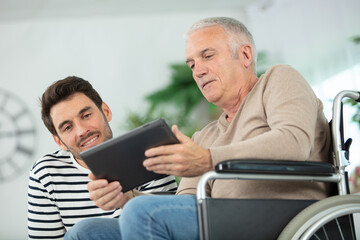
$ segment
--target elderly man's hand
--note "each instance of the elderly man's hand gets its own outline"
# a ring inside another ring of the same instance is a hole
[[[90,199],[93,200],[98,207],[104,210],[112,210],[116,208],[121,208],[134,194],[130,191],[123,193],[122,191],[122,187],[118,181],[115,181],[110,183],[104,179],[96,179],[94,175],[90,172],[89,177],[92,181],[88,183],[87,187],[90,194]]]
[[[204,173],[213,169],[211,158],[210,151],[199,146],[193,142],[190,138],[185,135],[175,126],[172,126],[172,130],[178,139],[181,144],[167,145],[161,146],[147,150],[144,155],[148,158],[143,163],[147,170],[162,174],[174,175],[184,177],[193,177],[201,175]]]

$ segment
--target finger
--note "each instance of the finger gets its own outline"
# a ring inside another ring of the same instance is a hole
[[[152,171],[152,167],[158,164],[162,164],[164,163],[163,160],[159,159],[159,157],[155,157],[153,158],[149,158],[143,161],[143,165],[148,171]]]
[[[100,189],[105,187],[109,184],[107,180],[105,179],[95,179],[97,180],[93,180],[88,183],[87,187],[89,192],[92,191],[96,191],[94,190]]]
[[[121,193],[117,195],[109,201],[104,205],[103,204],[102,209],[107,210],[111,210],[116,208],[120,208],[124,206],[126,202],[132,198],[134,196],[132,191],[131,190],[125,193],[121,192]]]
[[[88,176],[91,180],[96,180],[96,178],[93,173],[89,173]]]
[[[178,145],[174,146],[166,146],[166,149],[160,150],[162,149],[154,149],[151,154],[154,154],[154,156],[147,159],[143,162],[143,166],[147,168],[151,168],[152,166],[170,164],[178,163],[181,159],[181,154],[178,154],[183,151],[182,146]]]
[[[124,194],[121,192],[122,188],[120,187],[118,188],[111,190],[113,191],[107,192],[104,196],[103,194],[100,198],[94,199],[95,204],[99,207],[105,210],[110,210],[115,208],[118,207],[119,204],[121,204],[122,200]]]
[[[118,197],[115,197],[112,201],[107,203],[107,204],[102,205],[96,204],[98,203],[95,203],[97,207],[101,208],[103,210],[108,211],[118,208],[117,206],[117,202],[114,201],[118,201]]]
[[[179,148],[179,144],[174,144],[170,145],[165,145],[157,147],[152,148],[145,151],[145,153],[144,153],[146,157],[150,158],[163,155],[168,155],[172,154]]]
[[[122,207],[124,204],[124,199],[123,201],[124,195],[121,191],[119,194],[112,198],[111,199],[110,201],[103,205],[99,206],[97,206],[104,210],[113,210],[113,209]]]
[[[183,175],[184,170],[184,166],[179,165],[175,164],[163,164],[161,165],[156,165],[149,168],[148,170],[152,171],[159,174],[176,175],[178,176]]]
[[[96,180],[95,182],[91,182],[88,184],[88,188],[90,195],[90,199],[94,201],[99,199],[110,193],[115,191],[120,192],[121,190],[121,184],[120,186],[119,182],[114,182],[104,185],[103,185],[100,183],[97,182],[101,180]]]
[[[177,125],[173,125],[172,127],[172,131],[180,142],[180,143],[184,143],[188,141],[190,138],[188,137],[184,134],[178,129]]]

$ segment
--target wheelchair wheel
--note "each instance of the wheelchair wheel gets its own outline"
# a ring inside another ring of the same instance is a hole
[[[360,195],[340,195],[338,196],[330,197],[319,201],[311,205],[303,210],[294,218],[290,222],[284,229],[280,235],[278,240],[318,239],[324,239],[328,240],[335,239],[356,239],[355,232],[355,227],[353,217],[353,213],[360,213]]]

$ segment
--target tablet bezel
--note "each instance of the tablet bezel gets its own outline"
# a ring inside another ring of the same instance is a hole
[[[143,162],[146,158],[144,154],[147,149],[158,146],[179,143],[178,139],[174,135],[165,120],[160,118],[136,128],[127,133],[104,142],[80,153],[81,157],[92,172],[96,178],[100,179],[104,178],[110,181],[119,181],[122,186],[124,192],[131,190],[153,180],[167,176],[150,171],[147,171],[143,164]]]

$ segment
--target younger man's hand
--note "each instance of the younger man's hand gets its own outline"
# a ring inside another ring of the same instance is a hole
[[[117,181],[109,183],[106,179],[96,179],[94,175],[91,172],[88,177],[92,180],[88,183],[87,187],[90,194],[90,199],[93,200],[98,207],[104,210],[112,210],[116,208],[121,208],[133,195],[131,191],[126,192],[128,193],[123,193],[121,184]]]

